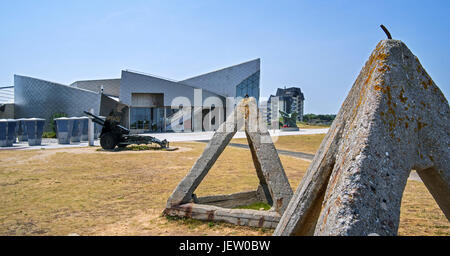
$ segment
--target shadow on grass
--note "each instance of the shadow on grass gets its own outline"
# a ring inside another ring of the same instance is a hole
[[[271,206],[269,204],[262,202],[257,202],[249,205],[239,206],[238,206],[233,209],[244,209],[259,210],[263,210],[265,211],[270,210]]]

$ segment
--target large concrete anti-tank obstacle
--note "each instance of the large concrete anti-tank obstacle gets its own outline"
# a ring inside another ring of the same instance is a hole
[[[240,102],[213,136],[200,157],[187,175],[178,185],[168,200],[164,214],[172,216],[188,217],[201,220],[218,221],[223,221],[239,225],[245,225],[258,227],[275,228],[288,204],[293,194],[292,190],[274,145],[267,130],[264,120],[258,110],[256,100],[252,98],[245,98]],[[227,195],[197,197],[194,192],[238,130],[244,128],[254,164],[260,183],[257,190]],[[239,206],[249,205],[256,202],[266,202],[272,206],[269,211],[262,211],[246,209],[230,209]]]
[[[364,66],[313,160],[276,229],[273,235],[397,235],[402,195],[411,169],[415,169],[447,218],[450,219],[450,169],[449,138],[450,126],[448,102],[417,59],[402,41],[388,39],[380,42]]]

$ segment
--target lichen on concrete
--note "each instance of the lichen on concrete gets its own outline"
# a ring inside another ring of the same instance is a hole
[[[450,156],[448,147],[450,143],[450,112],[448,102],[422,66],[404,43],[398,40],[383,40],[377,46],[361,71],[322,144],[306,173],[275,231],[274,235],[397,235],[402,195],[411,170],[415,169],[448,219],[450,218]]]

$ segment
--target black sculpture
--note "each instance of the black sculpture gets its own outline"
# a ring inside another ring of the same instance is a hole
[[[289,114],[285,112],[280,110],[279,112],[280,112],[282,120],[282,127],[289,127],[289,128],[293,127],[297,127],[297,125],[296,123],[298,114],[297,112],[293,112],[290,114]]]

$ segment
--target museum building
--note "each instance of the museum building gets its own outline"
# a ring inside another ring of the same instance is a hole
[[[113,111],[122,112],[121,123],[136,133],[182,131],[186,132],[195,131],[215,130],[226,118],[225,108],[230,98],[236,98],[248,96],[254,97],[259,101],[260,91],[260,58],[250,61],[180,81],[176,81],[140,72],[128,70],[122,70],[120,78],[110,79],[77,81],[69,85],[65,85],[40,79],[19,75],[14,75],[14,87],[0,88],[0,95],[8,95],[0,99],[0,115],[4,118],[27,118],[38,117],[47,119],[46,131],[50,129],[49,123],[54,114],[63,114],[69,116],[84,116],[83,112],[93,109],[95,114],[108,117]],[[208,114],[214,110],[219,114],[214,115]],[[8,109],[7,113],[1,109]],[[194,119],[201,117],[201,121]],[[9,95],[14,95],[13,100]]]

